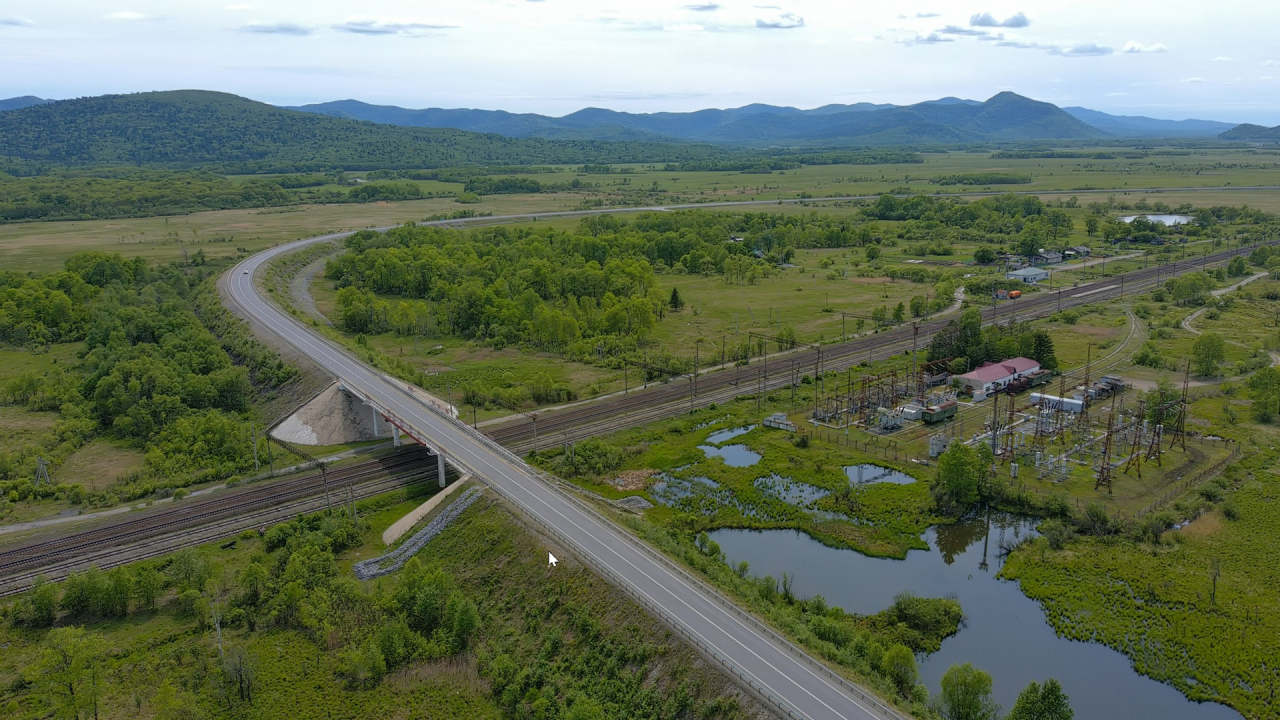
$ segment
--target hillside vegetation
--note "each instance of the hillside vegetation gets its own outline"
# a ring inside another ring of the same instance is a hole
[[[288,171],[321,169],[426,168],[466,165],[504,165],[542,163],[671,161],[704,158],[717,152],[708,147],[572,141],[523,140],[444,129],[399,128],[289,111],[225,93],[201,91],[173,91],[93,97],[42,104],[0,114],[0,157],[9,158],[9,165],[27,170],[48,165],[124,165],[178,167],[209,165],[236,172]]]

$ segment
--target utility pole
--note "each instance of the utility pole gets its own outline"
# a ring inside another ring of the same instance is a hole
[[[255,473],[257,473],[260,469],[256,436],[256,426],[251,420],[251,438],[253,455],[255,467]]]

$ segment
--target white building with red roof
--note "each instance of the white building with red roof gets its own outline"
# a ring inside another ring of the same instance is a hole
[[[977,396],[982,396],[999,389],[1018,379],[1039,371],[1041,366],[1038,362],[1024,357],[1019,357],[995,363],[987,362],[970,372],[956,377],[961,384],[968,388]]]

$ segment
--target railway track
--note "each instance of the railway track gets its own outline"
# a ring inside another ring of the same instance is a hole
[[[521,418],[497,427],[486,434],[511,450],[522,451],[570,439],[610,432],[672,416],[689,409],[729,401],[740,395],[766,392],[791,385],[795,375],[812,373],[819,366],[818,350],[806,349],[754,361],[750,365],[697,376],[697,395],[692,397],[690,376],[681,376],[661,385],[600,402],[539,414],[537,421]],[[1112,300],[1124,295],[1144,292],[1172,277],[1229,262],[1234,256],[1247,254],[1253,247],[1244,247],[1213,253],[1202,258],[1141,269],[1080,288],[1063,288],[1058,291],[997,305],[983,310],[984,325],[1013,319],[1028,320],[1044,317],[1063,309]],[[899,328],[821,348],[821,371],[826,372],[846,370],[865,361],[878,361],[910,350],[914,340],[912,327]],[[946,327],[952,318],[940,318],[921,322],[915,342],[922,349],[936,333]]]
[[[39,576],[51,581],[61,580],[71,573],[94,567],[105,570],[121,565],[154,558],[183,549],[234,536],[244,531],[284,521],[303,513],[319,511],[328,504],[323,495],[313,495],[243,514],[224,518],[194,527],[170,531],[124,544],[110,545],[101,544],[72,557],[55,560],[0,577],[0,598],[24,592]],[[357,501],[420,483],[435,481],[435,463],[427,463],[389,477],[383,477],[353,485],[352,494]]]
[[[97,549],[113,547],[189,528],[202,527],[231,518],[246,517],[260,511],[269,510],[306,498],[319,497],[320,502],[329,502],[328,492],[345,491],[347,486],[362,486],[390,475],[400,480],[409,475],[435,477],[435,463],[423,463],[430,455],[422,448],[414,448],[399,454],[322,474],[318,473],[275,483],[259,485],[205,500],[178,504],[139,516],[128,515],[117,521],[81,531],[5,549],[0,564],[0,578],[25,569],[47,566],[71,555],[77,555]],[[422,470],[429,464],[429,471]]]

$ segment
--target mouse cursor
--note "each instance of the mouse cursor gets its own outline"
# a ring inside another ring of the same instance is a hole
[[[549,552],[548,555],[548,564],[551,568],[557,566],[558,561],[554,555]]]

